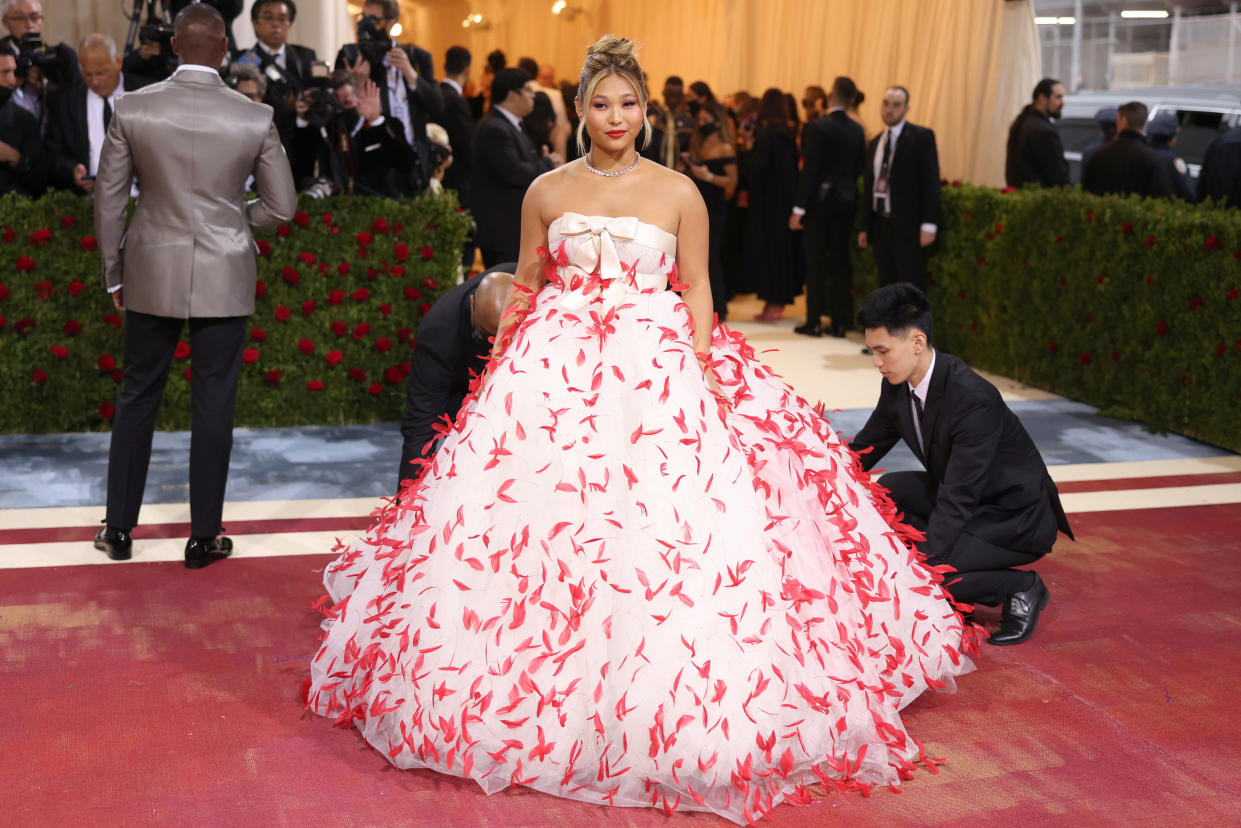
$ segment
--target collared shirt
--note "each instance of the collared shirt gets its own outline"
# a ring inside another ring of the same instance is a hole
[[[174,72],[172,76],[179,74],[183,71],[189,71],[208,72],[214,74],[219,78],[219,72],[218,68],[203,65],[186,63],[179,65]]]
[[[524,132],[524,128],[521,121],[517,116],[510,112],[502,105],[496,105],[494,108],[499,112],[519,131]]]
[[[891,127],[886,128],[877,145],[873,161],[873,170],[875,178],[879,179],[883,155],[887,140],[892,142],[892,153],[889,158],[889,179],[891,175],[891,170],[895,160],[895,152],[901,134],[906,123],[904,118],[899,123]],[[920,230],[933,234],[937,234],[937,224],[928,222],[920,224]],[[887,212],[891,212],[891,190],[889,185],[887,196],[888,202],[888,208]],[[874,208],[878,210],[878,201],[883,197],[876,194],[874,198]]]
[[[457,82],[451,78],[446,77],[443,82],[449,85],[460,95],[464,96],[464,92],[462,86]]]
[[[398,67],[389,64],[386,55],[383,62],[387,72],[386,79],[388,88],[389,114],[403,125],[406,139],[411,147],[416,147],[413,123],[407,89],[404,77]]]
[[[280,48],[274,52],[260,41],[256,43],[255,50],[262,55],[265,55],[272,58],[274,63],[282,70],[287,71],[287,53],[286,44],[282,44]]]
[[[934,370],[936,358],[936,353],[933,348],[931,362],[921,381],[916,385],[910,385],[907,381],[907,386],[911,388],[913,395],[916,395],[925,413],[926,400]],[[919,444],[924,447],[925,455],[925,443],[921,430],[920,419],[911,396],[910,403],[911,411]]]
[[[88,173],[93,176],[97,174],[100,155],[106,134],[103,122],[104,106],[105,99],[88,88],[86,96],[86,118],[88,130],[89,146]],[[118,99],[123,96],[124,83],[122,75],[115,89],[106,99],[108,105],[114,114]]]

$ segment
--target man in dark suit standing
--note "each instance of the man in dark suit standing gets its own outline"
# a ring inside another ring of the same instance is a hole
[[[849,77],[836,77],[828,99],[828,112],[806,126],[803,136],[803,166],[789,226],[792,231],[802,230],[806,263],[806,323],[794,329],[796,333],[816,337],[823,335],[821,316],[830,315],[830,332],[835,337],[844,337],[852,307],[852,276],[849,245],[857,202],[857,182],[865,163],[866,142],[862,127],[846,115],[846,108],[857,95],[857,87]]]
[[[925,291],[926,277],[923,249],[932,244],[936,238],[940,212],[940,179],[936,139],[932,130],[908,122],[909,93],[903,86],[893,86],[885,91],[881,112],[886,129],[869,144],[862,203],[862,229],[857,238],[861,248],[873,247],[881,286],[904,280]]]
[[[1097,195],[1116,194],[1134,194],[1152,197],[1170,197],[1174,194],[1166,165],[1147,144],[1144,132],[1148,111],[1144,104],[1134,101],[1116,108],[1117,135],[1114,140],[1099,147],[1085,164],[1082,176],[1082,189]]]
[[[222,512],[232,438],[234,403],[247,322],[255,307],[256,261],[251,229],[290,220],[297,205],[292,176],[268,105],[254,102],[227,87],[217,71],[229,48],[222,16],[211,6],[194,3],[175,18],[172,48],[182,61],[170,79],[131,93],[117,101],[101,155],[95,190],[94,216],[103,268],[103,281],[117,309],[124,312],[124,382],[116,407],[109,459],[106,525],[94,542],[114,560],[128,560],[141,506],[155,422],[174,353],[188,319],[193,363],[190,468],[191,536],[185,547],[185,567],[199,569],[230,554],[233,542],[221,534]],[[137,174],[142,190],[130,224],[126,228],[131,182]],[[260,198],[245,202],[245,184],[251,175]]]
[[[254,65],[267,80],[264,101],[273,108],[277,129],[287,153],[291,155],[297,117],[296,100],[310,84],[311,66],[317,59],[313,48],[287,43],[291,25],[296,20],[297,8],[293,0],[256,0],[249,13],[258,43],[238,55],[237,62]]]
[[[1031,182],[1045,187],[1066,186],[1070,183],[1069,165],[1065,159],[1062,141],[1052,119],[1059,117],[1063,107],[1065,91],[1063,85],[1055,79],[1044,78],[1034,87],[1032,103],[1026,106],[1011,125],[1007,144],[1006,167],[1006,183],[1015,188]]]
[[[891,472],[879,479],[909,524],[926,535],[919,547],[929,566],[948,564],[957,571],[946,576],[944,584],[957,603],[1003,605],[1003,621],[988,641],[999,646],[1020,643],[1030,638],[1049,593],[1038,573],[1012,568],[1031,564],[1051,550],[1058,530],[1073,538],[1055,487],[1033,441],[994,387],[958,359],[931,348],[932,316],[925,295],[912,285],[899,283],[876,289],[857,312],[875,366],[885,378],[877,406],[863,428],[849,444],[866,470],[871,469],[899,439],[904,441],[925,466],[927,471]]]
[[[1220,200],[1228,207],[1241,208],[1241,125],[1215,138],[1205,152],[1198,182],[1197,197],[1199,202],[1214,198]]]
[[[420,470],[409,465],[416,459],[431,456],[438,447],[437,426],[455,419],[476,376],[482,372],[490,356],[493,338],[509,299],[516,261],[500,263],[477,277],[470,278],[439,298],[420,324],[407,387],[407,399],[401,424],[403,438],[402,455],[398,472],[398,492],[401,481],[418,476]]]
[[[44,192],[48,175],[48,162],[38,122],[13,96],[18,83],[15,71],[17,59],[8,52],[0,51],[0,195],[14,192],[35,198]]]
[[[533,80],[526,71],[510,67],[497,72],[491,88],[491,107],[476,127],[473,146],[473,166],[470,189],[473,214],[477,224],[475,242],[486,266],[517,260],[520,246],[520,219],[522,202],[526,191],[535,178],[561,164],[563,160],[555,152],[540,156],[524,131],[520,120],[532,112],[534,100]]]
[[[146,86],[151,82],[143,77],[122,74],[116,45],[112,38],[101,34],[92,34],[83,39],[79,47],[78,55],[83,81],[67,87],[60,87],[50,92],[48,97],[46,133],[51,167],[51,185],[83,194],[93,193],[94,181],[107,128],[118,99],[126,92]]]
[[[363,87],[363,80],[369,78],[380,88],[383,114],[393,119],[404,128],[406,141],[415,151],[418,159],[408,173],[408,194],[416,194],[425,189],[430,179],[430,150],[426,132],[426,123],[437,120],[443,108],[443,95],[435,79],[433,63],[430,53],[416,46],[397,43],[391,36],[391,30],[400,18],[401,9],[398,0],[367,0],[362,7],[362,18],[358,25],[358,43],[345,45],[337,55],[335,67],[349,69],[354,75],[357,89]]]
[[[444,173],[443,184],[445,188],[455,190],[462,206],[470,208],[470,182],[473,165],[473,137],[475,120],[472,114],[469,103],[464,96],[464,90],[468,81],[472,60],[469,50],[461,46],[452,46],[446,51],[444,67],[445,78],[441,85],[444,101],[443,111],[439,121],[447,133],[452,154],[452,162]],[[474,263],[475,245],[468,240],[463,248],[462,258],[463,265],[467,272]]]

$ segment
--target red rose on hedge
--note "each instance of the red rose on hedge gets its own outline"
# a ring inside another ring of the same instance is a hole
[[[408,257],[410,252],[408,246],[403,243],[398,243],[394,248],[394,255],[398,261],[405,261]]]
[[[1082,353],[1079,357],[1079,363],[1083,365],[1089,365],[1093,360],[1092,354],[1088,353]]]
[[[313,253],[307,252],[301,252],[298,257],[300,261],[308,265],[312,265],[316,263],[317,259]]]
[[[373,268],[368,268],[366,273],[367,277],[370,281],[374,281],[377,279],[378,275],[377,271]]]
[[[420,252],[421,258],[425,261],[430,260],[434,258],[434,253],[432,249],[429,244],[424,245]]]
[[[960,300],[965,298],[965,294],[964,290],[959,289],[956,293],[956,298]]]
[[[377,382],[372,382],[368,388],[368,393],[372,396],[376,396],[380,394],[382,390],[382,385]]]
[[[52,283],[47,280],[39,280],[34,286],[37,297],[42,301],[49,301],[55,289]]]
[[[333,350],[326,355],[325,360],[330,367],[334,367],[340,363],[343,359],[343,355],[341,351],[337,350]]]
[[[16,238],[12,228],[8,226],[4,226],[0,240],[7,244],[12,242]]]
[[[382,316],[386,318],[391,314],[392,309],[390,304],[384,303],[379,306],[379,310]]]
[[[104,316],[105,323],[117,330],[121,329],[123,325],[123,320],[118,314],[110,313]]]
[[[1169,330],[1168,324],[1164,321],[1160,321],[1158,324],[1156,329],[1158,334],[1161,336],[1165,336],[1168,334]]]
[[[341,261],[337,267],[337,271],[339,275],[344,276],[348,274],[350,270],[350,267],[349,263],[345,261]]]
[[[374,348],[379,352],[386,353],[392,348],[392,341],[385,337],[380,337],[375,342]]]
[[[15,263],[15,267],[18,271],[27,272],[32,272],[35,268],[35,264],[34,260],[24,256],[18,258]]]
[[[318,267],[319,271],[322,275],[327,275],[329,271],[328,265],[325,263],[320,263]]]
[[[69,294],[75,297],[81,294],[85,287],[84,283],[78,280],[74,280],[69,283],[66,289]]]
[[[342,321],[333,321],[331,324],[331,329],[334,334],[338,336],[342,336],[346,334],[348,330],[347,325]]]
[[[64,346],[58,345],[54,345],[50,347],[50,353],[60,359],[65,359],[68,355],[68,350]]]
[[[1148,235],[1144,241],[1147,247],[1152,247],[1155,242],[1155,235]]]
[[[293,222],[300,227],[307,227],[310,222],[310,216],[304,211],[296,211],[293,217]]]
[[[22,317],[15,325],[15,330],[18,335],[23,337],[36,327],[35,321],[29,317]]]
[[[1054,342],[1047,344],[1047,351],[1053,354],[1057,352],[1059,346]]]
[[[291,267],[284,267],[281,272],[281,276],[284,281],[291,286],[296,286],[300,280],[300,273]]]
[[[260,343],[266,340],[267,336],[264,330],[260,328],[254,328],[250,334],[251,342]]]
[[[312,354],[316,347],[313,342],[306,338],[301,338],[298,343],[298,347],[301,352],[306,355]]]
[[[354,339],[361,339],[367,335],[371,330],[371,326],[365,322],[360,322],[353,330],[352,335]]]
[[[1055,243],[1059,243],[1063,242],[1064,238],[1065,237],[1061,234],[1060,234],[1055,237]]]
[[[0,301],[7,300],[10,296],[10,292],[6,285],[0,283]]]
[[[1230,301],[1237,301],[1240,296],[1241,298],[1241,292],[1237,288],[1233,288],[1228,292],[1227,297]]]
[[[178,341],[173,355],[178,359],[184,359],[190,356],[191,350],[190,346],[183,341]]]
[[[424,284],[426,288],[434,290],[438,287],[438,280],[433,279],[430,277],[424,278]]]
[[[302,308],[304,315],[309,316],[313,314],[316,308],[316,303],[312,300],[307,300],[302,303]]]
[[[287,238],[291,232],[291,228],[286,224],[280,224],[277,228],[277,235],[282,238]]]
[[[362,247],[358,247],[356,254],[356,258],[361,259],[367,258],[368,252],[368,248]]]
[[[390,365],[385,369],[384,376],[385,381],[391,384],[399,384],[404,378],[403,373],[398,365]]]
[[[1206,239],[1205,244],[1208,250],[1215,251],[1222,250],[1222,245],[1217,236],[1211,235]]]
[[[1180,380],[1182,384],[1186,386],[1190,384],[1190,376],[1186,373],[1180,374]]]
[[[1216,351],[1218,357],[1223,358],[1226,353],[1226,346],[1223,342],[1219,342],[1217,346]]]
[[[1127,236],[1132,235],[1133,231],[1133,226],[1131,222],[1126,221],[1122,224],[1121,228],[1123,235]]]
[[[119,384],[123,379],[124,374],[122,370],[116,369],[111,372],[110,376],[113,382]]]
[[[44,228],[35,231],[29,238],[29,242],[36,246],[41,246],[52,239],[53,235],[50,230]]]
[[[1119,350],[1112,350],[1111,357],[1114,362],[1119,362],[1121,359],[1121,354]]]
[[[72,320],[66,320],[63,327],[63,332],[68,336],[75,336],[81,332],[83,327],[80,322],[70,319]]]
[[[106,419],[112,419],[115,412],[115,408],[113,404],[109,402],[103,402],[98,408],[98,413],[101,418]]]
[[[322,216],[322,220],[325,226],[331,226],[333,219],[333,213],[324,213]]]
[[[389,227],[388,223],[384,217],[375,218],[370,226],[375,233],[384,234],[388,233]]]
[[[358,382],[362,382],[365,381],[366,377],[365,371],[360,368],[354,367],[349,370],[348,375],[350,380]]]
[[[46,372],[40,369],[34,369],[32,373],[32,382],[37,385],[41,385],[47,383],[47,376]]]
[[[1189,301],[1188,306],[1190,311],[1195,311],[1203,304],[1203,300],[1198,297],[1194,297]]]
[[[307,383],[307,390],[313,392],[324,390],[325,387],[323,382],[319,380],[312,380]]]
[[[373,237],[371,233],[366,231],[361,231],[356,234],[356,241],[359,246],[365,247],[373,243]]]
[[[419,305],[420,312],[424,315],[429,312],[432,307],[430,303],[424,302]]]
[[[98,370],[110,372],[116,368],[116,364],[115,357],[109,353],[105,353],[98,358],[97,363]]]
[[[398,330],[397,337],[399,341],[405,341],[409,339],[412,335],[412,330],[409,328],[402,328]]]
[[[340,305],[346,296],[346,292],[342,290],[333,290],[329,292],[327,301],[331,305],[335,306]]]
[[[91,236],[81,237],[79,244],[82,251],[87,252],[95,252],[98,248],[98,242],[96,238]]]
[[[1148,273],[1144,278],[1144,283],[1150,285],[1154,278],[1154,273]]]
[[[264,383],[270,387],[274,387],[279,384],[283,376],[281,371],[277,369],[267,371],[264,375]]]
[[[255,287],[255,299],[261,299],[265,295],[267,288],[265,282],[257,279]]]
[[[281,305],[274,310],[274,316],[277,321],[283,323],[288,321],[291,316],[291,312],[288,307]]]
[[[272,249],[269,243],[265,240],[257,240],[256,243],[258,255],[264,257],[270,256]]]
[[[396,265],[391,268],[391,274],[394,278],[398,278],[403,275],[406,271],[403,265]]]
[[[364,287],[360,287],[353,292],[352,299],[356,302],[361,303],[367,301],[370,297],[370,293],[368,289]]]
[[[421,293],[416,288],[409,286],[404,289],[404,297],[408,300],[415,301],[421,298]]]
[[[242,362],[247,365],[252,365],[258,361],[260,354],[259,350],[254,348],[247,348],[243,350],[242,358]]]
[[[76,219],[71,215],[65,215],[60,217],[59,222],[61,229],[70,229],[76,225]]]

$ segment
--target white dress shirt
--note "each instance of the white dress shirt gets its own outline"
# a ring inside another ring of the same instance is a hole
[[[921,381],[916,385],[906,384],[912,389],[912,393],[916,395],[923,408],[923,413],[925,417],[927,396],[936,361],[936,351],[932,349],[932,358],[929,366]],[[917,411],[911,397],[910,402],[911,412],[920,446],[922,446],[924,455],[926,451],[925,444]]]
[[[97,174],[100,155],[106,134],[103,121],[105,99],[97,94],[92,90],[88,89],[86,95],[86,121],[88,129],[89,147],[88,172],[92,177]],[[122,74],[116,87],[106,100],[108,105],[113,113],[115,113],[117,102],[124,93],[124,82]]]
[[[497,104],[494,108],[501,114],[519,131],[524,133],[524,127],[520,119],[515,115],[509,111],[502,105]]]
[[[890,140],[892,144],[892,154],[889,158],[889,183],[887,195],[889,211],[891,211],[891,189],[890,184],[891,172],[895,162],[895,151],[902,131],[906,123],[904,118],[894,126],[886,128],[881,135],[875,151],[873,162],[873,171],[875,179],[879,179],[886,143]],[[937,234],[937,225],[933,223],[922,223],[919,229],[932,234]],[[878,213],[880,199],[885,197],[876,193],[873,197],[873,207]]]
[[[461,85],[453,79],[445,77],[443,82],[449,85],[460,95],[464,98],[464,91]]]

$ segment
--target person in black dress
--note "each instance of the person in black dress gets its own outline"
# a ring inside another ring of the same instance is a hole
[[[727,200],[736,187],[738,179],[737,159],[729,132],[730,122],[719,103],[709,102],[698,106],[695,130],[691,138],[689,151],[682,156],[684,171],[694,179],[706,204],[709,218],[709,274],[715,313],[721,322],[727,318],[727,297],[722,259],[723,232],[727,216]]]
[[[766,304],[756,321],[772,321],[783,316],[785,306],[791,304],[799,288],[795,280],[799,274],[793,267],[794,253],[792,233],[787,218],[791,211],[796,193],[798,168],[797,148],[783,93],[772,87],[764,93],[760,103],[754,141],[746,160],[749,194],[745,252],[746,272],[758,282],[758,295]]]

